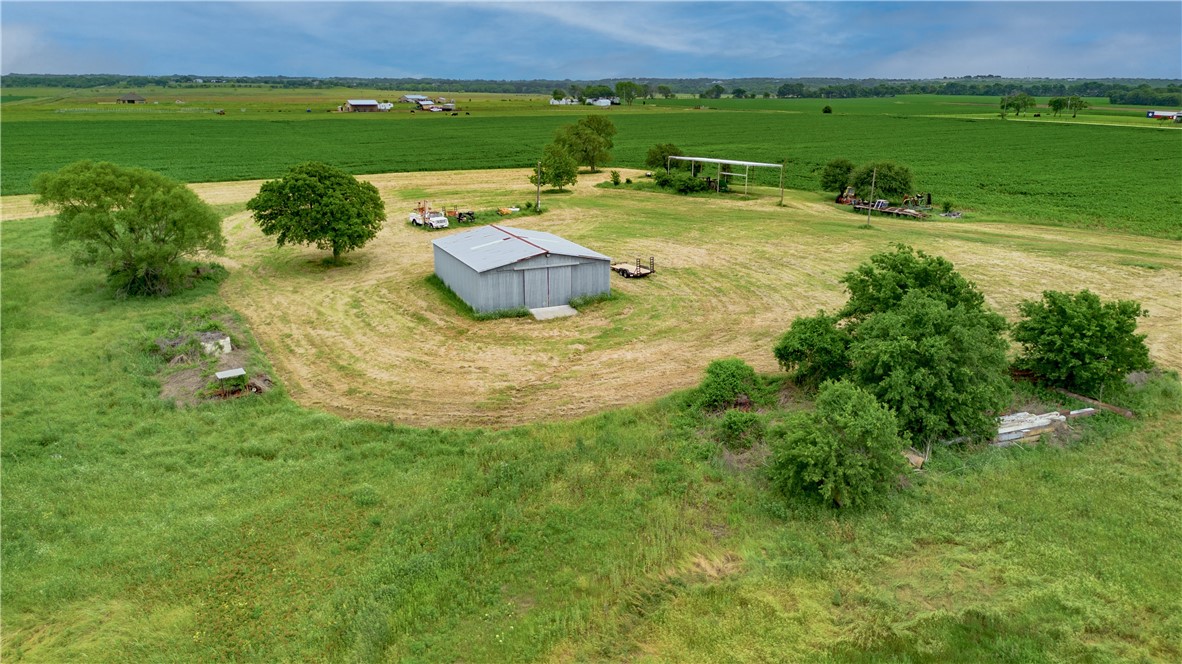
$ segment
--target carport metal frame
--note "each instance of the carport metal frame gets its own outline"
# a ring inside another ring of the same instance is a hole
[[[671,160],[687,161],[691,163],[691,177],[694,173],[694,163],[711,163],[717,165],[718,183],[723,175],[744,178],[744,194],[748,194],[748,185],[749,171],[751,167],[759,167],[776,168],[780,170],[780,205],[783,205],[784,191],[783,179],[784,175],[784,164],[779,164],[699,157],[667,156],[666,168],[669,169]],[[723,171],[723,165],[728,167],[743,166],[745,170],[741,173],[730,171]],[[716,184],[717,191],[720,184]]]

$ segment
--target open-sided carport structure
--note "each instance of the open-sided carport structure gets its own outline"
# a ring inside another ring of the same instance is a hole
[[[784,165],[780,164],[698,157],[676,156],[670,155],[667,159],[667,169],[671,160],[687,161],[691,163],[691,174],[693,174],[694,164],[700,163],[705,164],[717,164],[717,170],[718,182],[723,176],[740,177],[744,179],[744,195],[748,190],[748,180],[751,167],[762,167],[779,169],[780,173],[779,183],[780,187],[780,203],[783,204],[783,173]],[[745,170],[741,173],[732,169],[741,165]],[[723,171],[724,165],[729,170]]]

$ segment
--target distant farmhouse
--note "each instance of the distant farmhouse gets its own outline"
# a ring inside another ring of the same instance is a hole
[[[116,103],[129,104],[146,103],[146,99],[133,92],[132,93],[128,93],[121,96],[116,99]]]

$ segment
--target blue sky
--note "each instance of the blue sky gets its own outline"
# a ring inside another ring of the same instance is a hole
[[[35,2],[0,1],[0,71],[7,73],[78,73],[477,78],[500,79],[698,78],[773,77],[919,78],[988,74],[1015,77],[1101,78],[1112,77],[1182,78],[1182,2],[460,2],[443,0],[399,2]]]

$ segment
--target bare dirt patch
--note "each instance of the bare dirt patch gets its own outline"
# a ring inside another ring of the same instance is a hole
[[[271,377],[263,372],[249,372],[244,383],[216,389],[216,372],[250,367],[251,350],[237,345],[228,352],[204,353],[201,344],[214,342],[227,335],[235,339],[242,339],[243,333],[237,322],[228,316],[217,316],[216,321],[226,332],[191,332],[175,337],[155,339],[156,349],[167,361],[160,374],[161,398],[175,403],[181,407],[190,407],[203,402],[268,392],[274,386]]]
[[[513,219],[515,225],[553,232],[622,260],[657,256],[657,274],[642,281],[611,277],[617,300],[592,306],[573,318],[541,322],[525,319],[472,322],[446,306],[424,280],[433,271],[431,240],[463,229],[428,232],[405,224],[405,215],[417,199],[481,210],[529,201],[535,195],[524,170],[369,175],[387,202],[388,222],[378,237],[338,269],[322,266],[323,253],[307,247],[276,248],[242,212],[226,219],[231,276],[222,290],[230,304],[245,316],[292,396],[302,404],[345,415],[432,426],[507,426],[545,419],[571,418],[655,398],[697,384],[708,361],[733,355],[766,372],[778,370],[770,349],[795,316],[838,308],[846,298],[839,277],[897,240],[948,258],[983,290],[992,306],[1012,320],[1022,299],[1037,298],[1043,289],[1091,289],[1104,297],[1137,298],[1151,313],[1142,323],[1154,360],[1168,368],[1182,367],[1182,255],[1176,242],[1099,233],[1022,226],[876,219],[874,230],[858,230],[862,220],[798,192],[779,208],[777,192],[746,201],[699,199],[591,186],[608,174],[582,175],[573,195],[543,197],[546,215]],[[256,193],[257,182],[192,186],[212,203],[242,202]],[[1167,267],[1151,271],[1127,265],[1131,257]]]

